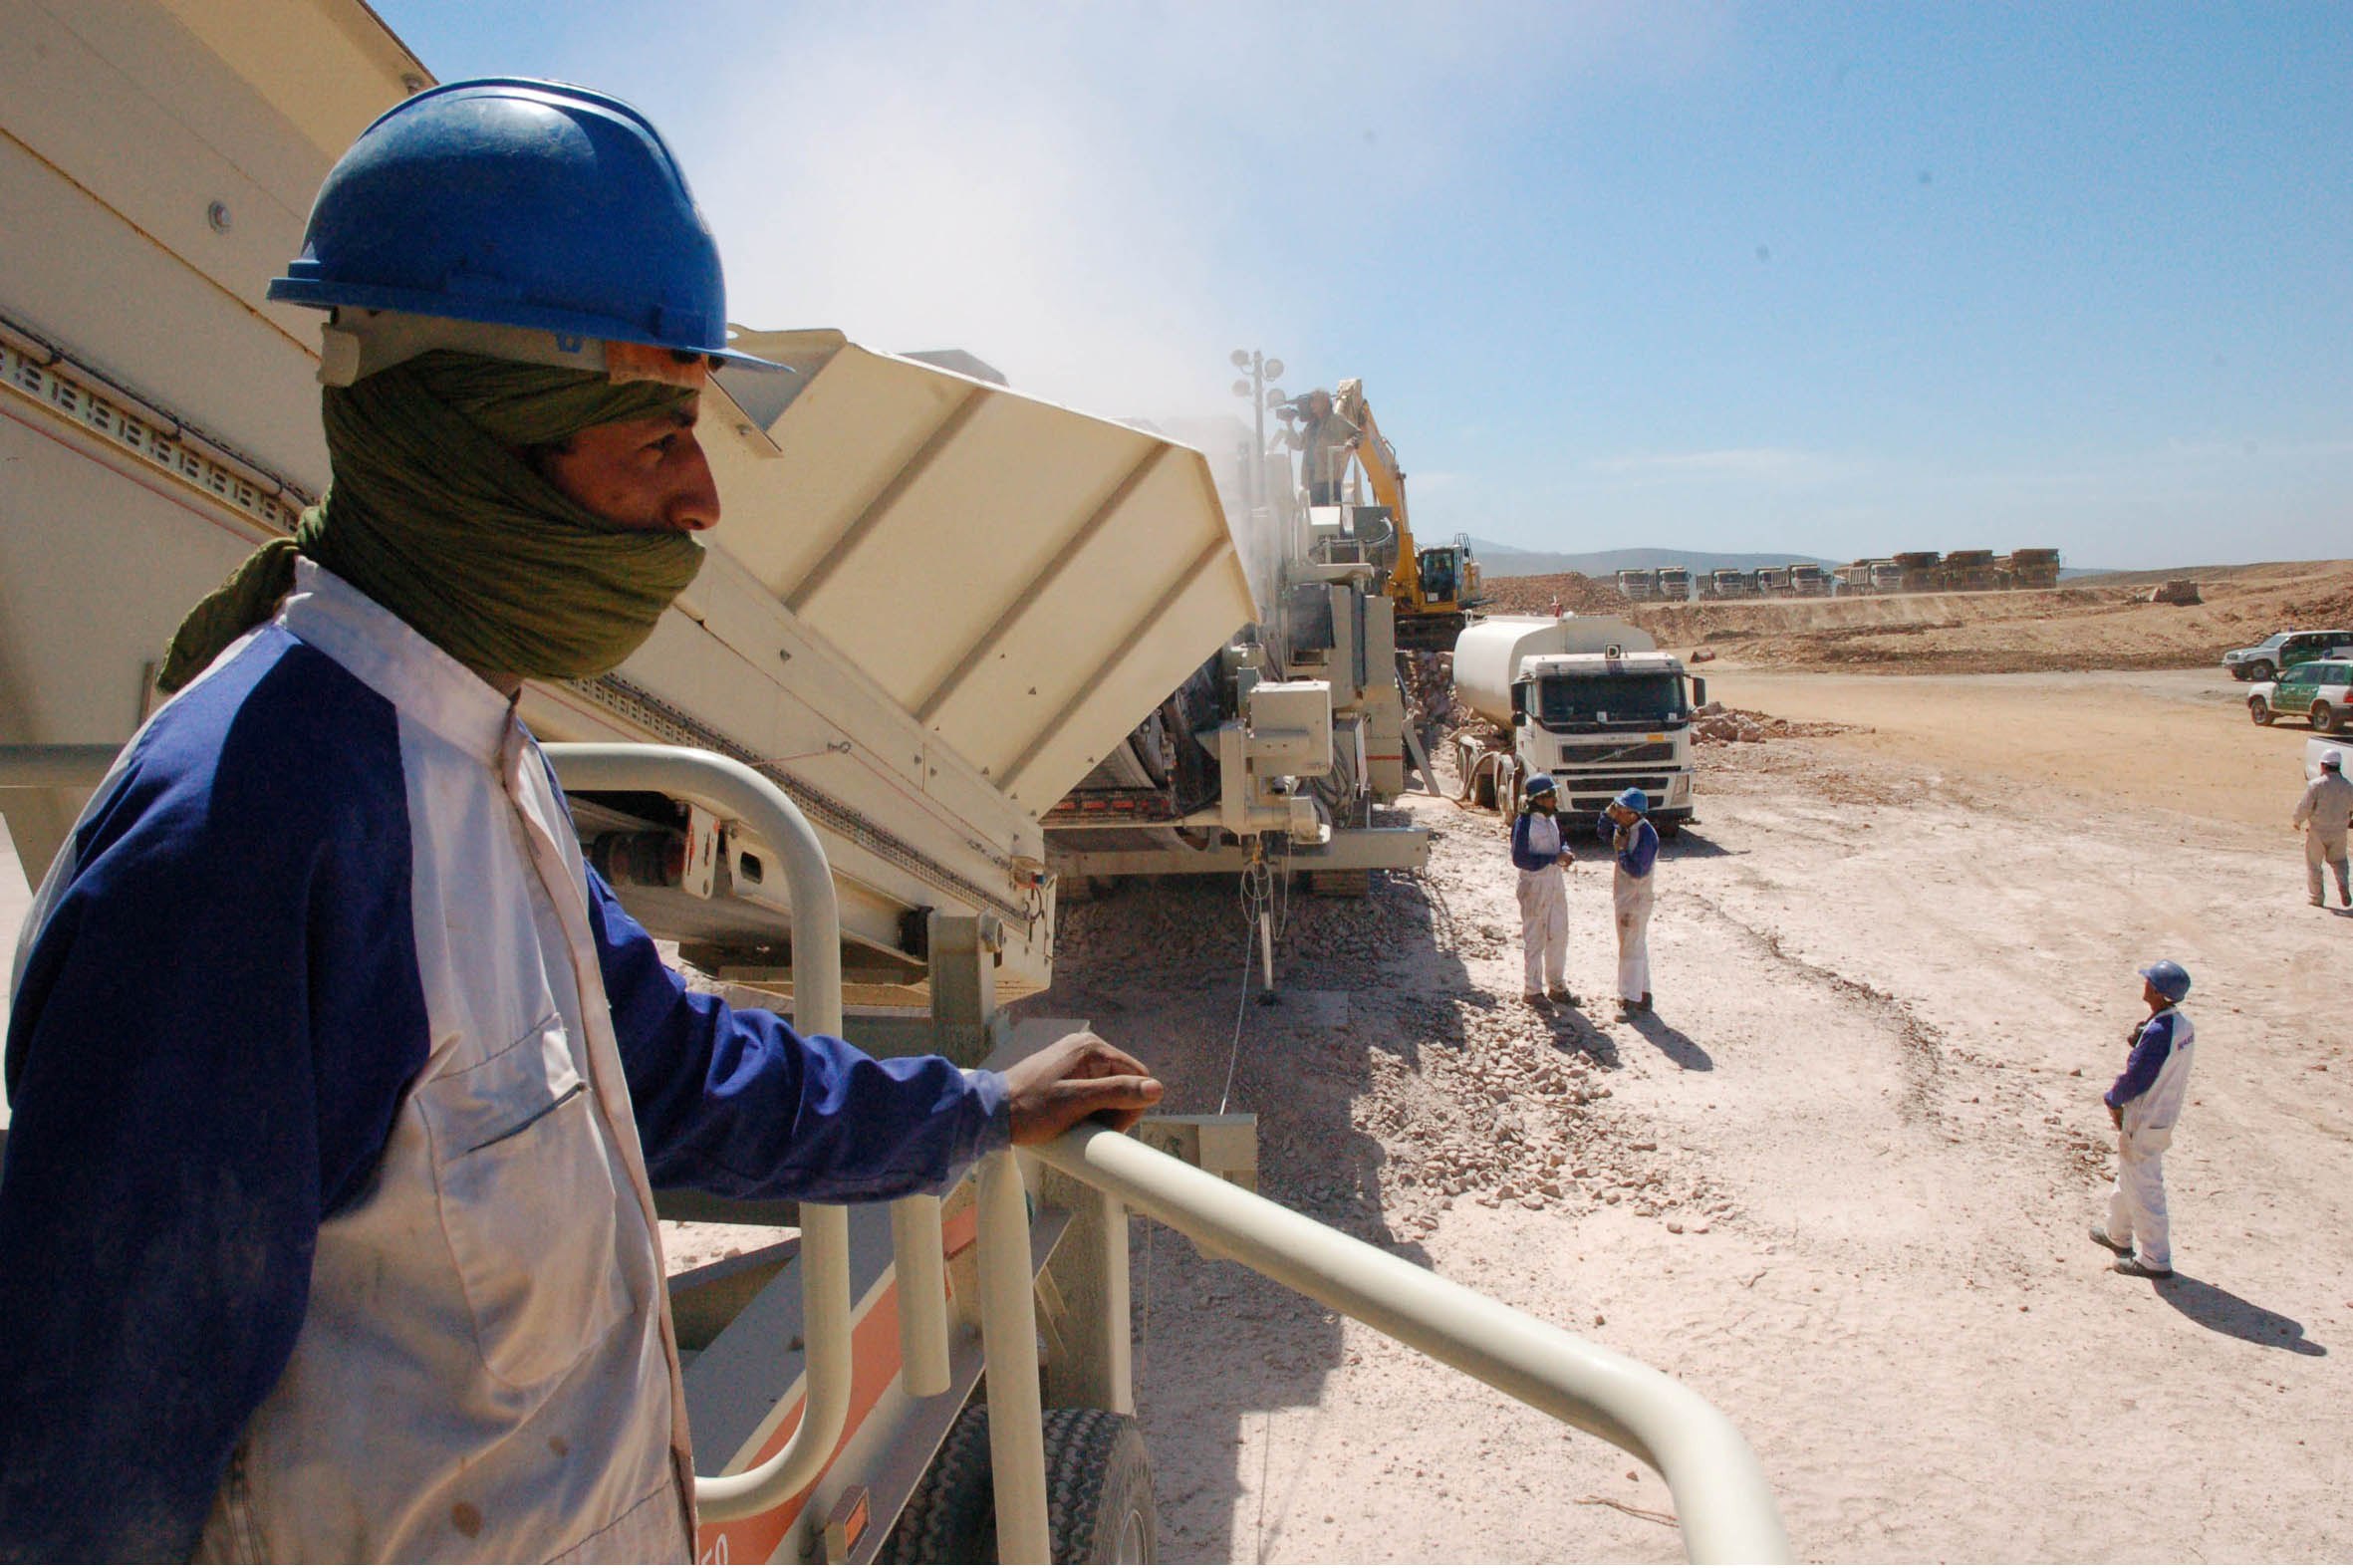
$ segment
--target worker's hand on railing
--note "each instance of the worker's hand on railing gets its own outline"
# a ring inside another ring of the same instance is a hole
[[[1045,1143],[1092,1117],[1120,1132],[1130,1131],[1163,1096],[1163,1085],[1151,1076],[1142,1063],[1090,1032],[1073,1033],[1011,1067],[1006,1073],[1013,1142],[1019,1146]]]

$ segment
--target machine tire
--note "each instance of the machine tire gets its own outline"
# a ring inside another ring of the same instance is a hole
[[[2256,660],[2247,665],[2247,672],[2244,678],[2254,681],[2270,680],[2276,673],[2276,667],[2267,660]]]
[[[2309,711],[2310,728],[2315,733],[2327,733],[2335,730],[2342,721],[2341,717],[2327,700],[2315,700]]]
[[[1681,820],[1655,822],[1654,826],[1662,842],[1673,842],[1680,838],[1685,825]]]
[[[2257,725],[2269,725],[2276,716],[2262,696],[2256,695],[2249,698],[2247,704],[2250,719]]]
[[[956,1418],[901,1513],[876,1560],[892,1564],[945,1564],[991,1562],[995,1556],[993,1488],[986,1407],[973,1405]]]
[[[1149,1462],[1140,1429],[1132,1418],[1096,1409],[1053,1409],[1042,1413],[1052,1562],[1089,1564],[1157,1560],[1157,1516]],[[893,1528],[877,1560],[904,1565],[996,1562],[995,1517],[987,1407],[975,1405],[960,1414]]]
[[[1139,1426],[1133,1418],[1097,1409],[1056,1409],[1044,1413],[1047,1483],[1053,1562],[1098,1564],[1157,1561],[1157,1516],[1149,1460]]]

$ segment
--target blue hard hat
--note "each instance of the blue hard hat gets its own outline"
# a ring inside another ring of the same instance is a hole
[[[1614,803],[1640,814],[1648,812],[1648,798],[1646,793],[1638,787],[1629,787],[1621,792],[1615,799]]]
[[[1523,796],[1531,798],[1540,794],[1557,794],[1557,783],[1552,776],[1542,773],[1529,775],[1523,786]]]
[[[2192,985],[2191,977],[2182,965],[2172,959],[2163,959],[2137,969],[2139,973],[2162,995],[2170,1001],[2178,1003],[2186,997]]]
[[[571,86],[522,78],[450,83],[410,97],[373,122],[329,172],[312,207],[301,255],[267,288],[270,300],[317,307],[391,311],[661,348],[765,367],[769,363],[728,351],[723,277],[716,244],[667,145],[642,114],[617,99]]]

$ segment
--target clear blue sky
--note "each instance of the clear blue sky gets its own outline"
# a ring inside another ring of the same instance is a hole
[[[1640,545],[1825,554],[2056,544],[2076,564],[2131,567],[2353,554],[2353,6],[1293,5],[679,6],[376,0],[382,14],[437,75],[544,74],[635,100],[675,141],[726,252],[734,316],[754,327],[837,326],[877,349],[967,347],[1036,392],[1109,414],[1235,410],[1225,353],[1249,345],[1287,361],[1289,391],[1358,375],[1411,474],[1418,529],[1566,551]]]

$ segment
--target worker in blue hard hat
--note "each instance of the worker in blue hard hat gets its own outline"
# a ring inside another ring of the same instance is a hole
[[[1618,990],[1622,1013],[1650,1012],[1653,1000],[1648,948],[1648,929],[1656,899],[1655,869],[1661,843],[1656,828],[1647,818],[1648,798],[1643,789],[1627,787],[1605,808],[1599,830],[1612,844],[1614,856],[1613,908],[1618,949]]]
[[[2125,1069],[2102,1098],[2118,1134],[2119,1166],[2104,1224],[2092,1227],[2092,1239],[2120,1254],[2115,1266],[2117,1272],[2158,1279],[2171,1276],[2170,1223],[2161,1164],[2184,1105],[2194,1052],[2195,1029],[2180,1008],[2191,988],[2191,977],[2181,963],[2164,958],[2139,969],[2148,1016],[2127,1035],[2132,1047]]]
[[[1531,774],[1522,785],[1522,808],[1513,821],[1509,852],[1517,874],[1516,895],[1522,918],[1524,974],[1523,999],[1532,1007],[1554,1000],[1573,1005],[1579,1000],[1566,985],[1567,925],[1565,868],[1575,863],[1558,817],[1558,784],[1549,774]]]
[[[692,1461],[652,1189],[693,1185],[728,1196],[862,1202],[936,1187],[986,1150],[1052,1136],[1091,1114],[1131,1123],[1161,1092],[1137,1061],[1081,1034],[999,1076],[928,1057],[885,1061],[688,990],[582,856],[565,800],[514,707],[525,678],[591,678],[626,659],[695,573],[720,501],[694,428],[713,365],[731,362],[718,253],[666,144],[628,105],[574,87],[492,80],[425,91],[379,118],[329,174],[275,299],[329,310],[321,369],[331,491],[186,620],[162,677],[175,694],[127,746],[44,883],[28,918],[4,1057],[13,1120],[0,1202],[0,1560],[411,1559],[686,1561],[693,1550]]]

